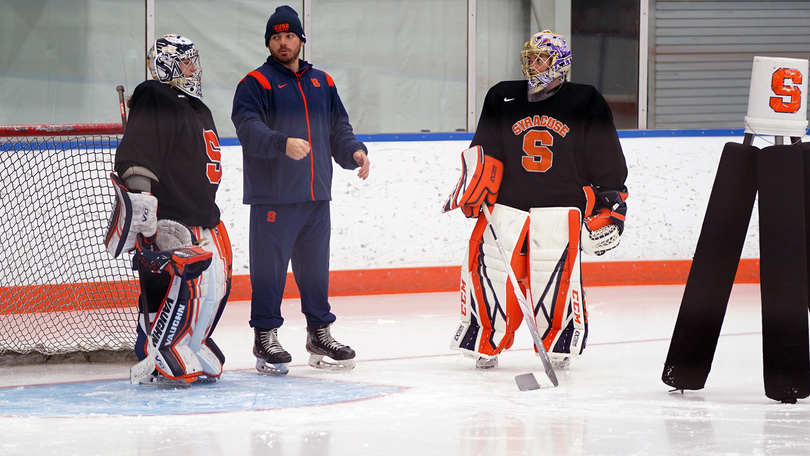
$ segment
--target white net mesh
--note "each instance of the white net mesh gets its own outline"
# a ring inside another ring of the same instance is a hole
[[[59,126],[58,136],[10,137],[16,130],[0,126],[0,292],[0,358],[9,358],[15,355],[35,354],[45,357],[75,353],[119,352],[130,353],[134,344],[138,285],[127,254],[114,260],[105,250],[103,239],[114,200],[109,174],[112,170],[115,148],[120,138],[115,128],[101,129],[105,134],[88,134],[81,129]],[[39,128],[50,133],[53,128]]]

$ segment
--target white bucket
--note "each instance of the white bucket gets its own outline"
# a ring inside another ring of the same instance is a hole
[[[808,129],[807,111],[808,81],[808,60],[801,59],[764,57],[756,56],[753,63],[747,114],[745,118],[745,132],[758,135],[803,137]]]

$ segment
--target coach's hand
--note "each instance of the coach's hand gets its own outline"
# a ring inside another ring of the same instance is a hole
[[[357,150],[353,155],[354,160],[359,166],[358,177],[364,180],[368,178],[370,169],[370,162],[366,154],[363,150]]]
[[[308,142],[302,139],[289,137],[286,142],[286,155],[295,160],[300,160],[304,158],[308,155],[310,150],[310,146]]]

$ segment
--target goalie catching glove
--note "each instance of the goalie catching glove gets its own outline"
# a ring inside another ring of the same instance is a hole
[[[482,147],[475,146],[462,152],[462,174],[455,188],[444,205],[443,213],[447,212],[460,207],[467,218],[477,218],[481,210],[481,205],[485,202],[489,205],[495,204],[503,172],[503,166],[500,161],[492,157],[485,155]]]
[[[581,247],[584,252],[591,255],[601,256],[607,251],[616,248],[620,242],[620,237],[623,232],[627,209],[625,202],[628,196],[628,192],[626,186],[619,190],[607,190],[591,185],[583,187],[586,195],[587,203],[585,212],[584,225],[581,235]]]
[[[108,224],[107,233],[105,237],[105,245],[108,251],[113,257],[117,257],[124,251],[128,252],[135,249],[137,236],[141,234],[148,239],[156,234],[157,224],[157,209],[158,199],[149,193],[130,193],[124,183],[116,173],[110,173],[116,196],[115,205]]]

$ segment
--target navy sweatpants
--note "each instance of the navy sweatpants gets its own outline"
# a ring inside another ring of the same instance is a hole
[[[292,271],[301,295],[301,306],[308,325],[317,327],[332,323],[336,320],[328,301],[330,240],[331,228],[329,201],[310,201],[301,203],[281,204],[251,204],[249,239],[250,275],[252,290],[250,327],[272,329],[282,326],[281,305],[289,262],[292,261]]]

